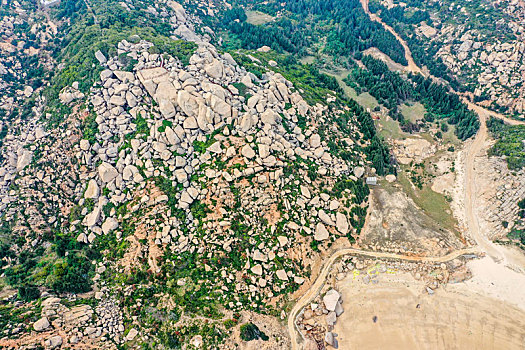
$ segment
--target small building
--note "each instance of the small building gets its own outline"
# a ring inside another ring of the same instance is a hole
[[[377,185],[377,178],[375,177],[367,177],[366,180],[366,184],[369,185]]]

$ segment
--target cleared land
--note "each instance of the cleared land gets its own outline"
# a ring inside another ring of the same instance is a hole
[[[463,244],[454,230],[443,225],[416,205],[402,190],[384,181],[380,187],[374,189],[370,197],[372,202],[370,207],[369,228],[360,236],[360,243],[367,245],[379,245],[383,247],[393,247],[402,248],[414,252],[418,252],[425,255],[444,254],[451,250],[462,248]]]
[[[401,273],[394,275],[379,275],[376,283],[365,284],[359,279],[346,278],[338,284],[343,297],[345,311],[339,318],[334,330],[338,335],[340,349],[489,349],[522,349],[525,341],[525,312],[505,302],[480,294],[475,293],[463,284],[452,285],[436,290],[434,295],[429,295],[424,288],[424,282],[414,280],[410,274]]]
[[[261,25],[269,22],[275,19],[271,16],[262,12],[258,11],[245,11],[245,12],[247,16],[247,22],[254,25]]]

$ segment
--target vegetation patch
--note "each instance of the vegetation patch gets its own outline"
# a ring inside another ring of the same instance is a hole
[[[240,326],[240,336],[242,340],[247,341],[262,339],[262,340],[266,341],[269,339],[267,335],[256,326],[255,324],[251,323],[247,323]]]
[[[467,105],[460,101],[458,96],[449,92],[447,87],[439,83],[435,83],[429,78],[425,78],[420,75],[409,74],[407,78],[402,77],[399,73],[390,71],[384,62],[367,55],[363,57],[362,61],[366,68],[355,67],[344,81],[350,86],[358,87],[367,91],[389,110],[389,115],[394,119],[400,122],[401,128],[405,132],[419,131],[419,126],[410,120],[405,119],[404,115],[399,111],[399,106],[408,102],[420,102],[428,112],[424,116],[425,121],[432,122],[436,120],[446,120],[447,124],[455,125],[455,132],[459,139],[464,140],[469,138],[475,134],[479,128],[479,122],[476,114],[468,109]],[[448,131],[448,125],[441,123],[442,132]]]
[[[511,125],[505,124],[502,120],[492,117],[487,122],[487,126],[493,137],[497,140],[494,146],[489,151],[489,155],[504,156],[509,169],[514,170],[521,170],[525,165],[525,125]]]

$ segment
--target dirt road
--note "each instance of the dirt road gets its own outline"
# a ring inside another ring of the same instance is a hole
[[[476,201],[477,187],[476,189],[475,168],[474,163],[476,157],[483,148],[485,142],[487,137],[487,133],[486,120],[488,115],[485,111],[477,110],[480,121],[480,127],[473,141],[465,150],[466,155],[465,158],[465,205],[466,217],[470,234],[479,246],[490,256],[497,261],[503,261],[504,257],[494,244],[489,239],[483,235],[481,233],[479,222],[474,205]]]
[[[479,218],[476,208],[478,190],[476,186],[476,177],[475,160],[478,154],[483,150],[488,134],[486,121],[491,115],[499,118],[512,125],[525,125],[525,123],[507,118],[503,116],[485,109],[465,100],[471,110],[475,111],[479,115],[480,127],[473,141],[465,149],[465,181],[464,185],[465,191],[465,213],[470,235],[480,247],[484,251],[497,262],[500,262],[517,270],[525,271],[525,256],[521,253],[507,247],[495,244],[484,235],[480,229]]]
[[[414,62],[411,52],[407,44],[392,27],[382,21],[381,18],[374,14],[369,11],[369,5],[368,7],[369,0],[360,0],[362,7],[366,14],[368,14],[371,20],[381,24],[384,28],[392,34],[404,48],[405,56],[406,61],[407,59],[408,65],[404,68],[408,71],[421,74],[424,76],[428,75]]]
[[[350,248],[343,249],[336,252],[326,260],[323,267],[314,283],[310,288],[297,302],[290,312],[288,319],[288,328],[291,339],[291,350],[299,350],[299,344],[297,341],[297,333],[300,333],[296,326],[295,321],[297,316],[303,308],[315,298],[321,290],[325,283],[326,278],[334,262],[339,258],[346,255],[358,255],[376,258],[398,259],[406,261],[429,262],[441,263],[450,261],[462,255],[478,253],[478,249],[476,247],[458,250],[444,256],[438,257],[422,257],[402,255],[389,253],[366,251],[358,249]]]
[[[326,260],[323,267],[314,283],[310,288],[297,302],[289,314],[287,327],[291,338],[291,350],[300,350],[297,338],[299,331],[296,327],[295,320],[300,311],[318,295],[322,288],[333,263],[342,256],[352,254],[380,258],[398,259],[408,261],[444,262],[452,260],[462,255],[475,253],[481,251],[485,252],[496,261],[500,261],[518,270],[525,268],[525,255],[508,248],[494,244],[481,232],[478,218],[475,208],[477,195],[476,182],[476,175],[474,163],[476,157],[483,148],[488,135],[486,124],[486,120],[491,116],[497,117],[512,125],[525,125],[525,122],[513,120],[472,103],[464,99],[466,104],[479,115],[480,123],[480,129],[471,144],[466,148],[465,181],[465,207],[467,223],[471,235],[480,248],[469,248],[456,251],[442,257],[428,257],[424,258],[386,253],[365,251],[351,248],[343,249],[336,252]],[[377,15],[370,13],[367,0],[360,0],[364,10],[372,20],[381,24],[387,30],[395,36],[405,50],[405,57],[408,63],[406,70],[428,76],[421,68],[416,65],[412,57],[410,49],[405,41],[396,33],[394,29],[382,21]],[[430,77],[437,80],[435,77]]]

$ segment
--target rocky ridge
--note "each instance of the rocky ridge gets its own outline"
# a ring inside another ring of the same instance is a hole
[[[522,87],[525,76],[525,67],[523,63],[523,57],[525,53],[523,38],[525,32],[522,19],[525,13],[525,6],[518,0],[504,0],[502,1],[492,1],[488,4],[482,3],[466,7],[452,3],[448,6],[443,4],[450,15],[458,17],[457,23],[464,22],[464,18],[468,19],[466,24],[453,24],[449,23],[437,13],[432,18],[434,23],[433,28],[423,23],[418,28],[418,32],[421,37],[441,46],[437,55],[456,77],[462,82],[476,87],[473,91],[473,97],[487,106],[496,109],[503,108],[510,113],[523,118],[525,110],[523,102],[525,92]],[[473,28],[469,18],[481,17],[485,21],[494,21],[486,17],[493,11],[498,11],[501,15],[495,24],[497,29],[494,33],[478,28]]]
[[[332,116],[347,113],[344,108],[336,109],[320,104],[310,106],[295,87],[280,74],[270,71],[259,78],[242,67],[228,54],[221,54],[205,40],[197,40],[199,45],[186,66],[177,58],[152,50],[153,44],[135,37],[118,43],[116,57],[108,57],[102,52],[93,53],[103,69],[87,97],[79,91],[78,82],[60,91],[60,102],[71,107],[73,112],[59,128],[45,130],[37,115],[25,126],[23,134],[9,133],[5,140],[6,162],[0,171],[2,188],[2,208],[14,231],[25,237],[33,249],[51,252],[52,246],[43,238],[51,234],[71,235],[79,244],[94,248],[109,241],[124,248],[116,253],[117,257],[93,261],[97,306],[84,305],[68,311],[56,299],[48,298],[53,307],[44,311],[33,327],[34,332],[49,332],[50,337],[40,339],[51,349],[65,346],[80,347],[93,343],[106,344],[110,338],[118,343],[147,341],[153,334],[134,319],[124,327],[130,309],[117,302],[114,291],[130,297],[134,291],[115,283],[119,276],[132,275],[140,268],[158,275],[166,274],[167,267],[189,254],[202,256],[200,267],[208,277],[197,282],[229,310],[257,309],[280,304],[286,294],[308,281],[307,267],[315,260],[310,247],[325,249],[334,242],[358,236],[354,226],[367,201],[353,191],[361,186],[367,163],[361,160],[344,160],[333,155],[319,132],[319,126],[327,124]],[[348,150],[353,151],[353,139],[362,138],[355,125],[347,127],[353,132],[344,134],[335,125],[330,127],[334,137],[345,138]],[[69,313],[87,315],[91,318],[67,329],[67,338],[60,330],[68,324]],[[181,278],[167,284],[189,289],[195,281]],[[117,58],[124,54],[136,62],[130,70]],[[89,107],[81,110],[80,105],[86,97]],[[23,251],[24,244],[13,247]]]

